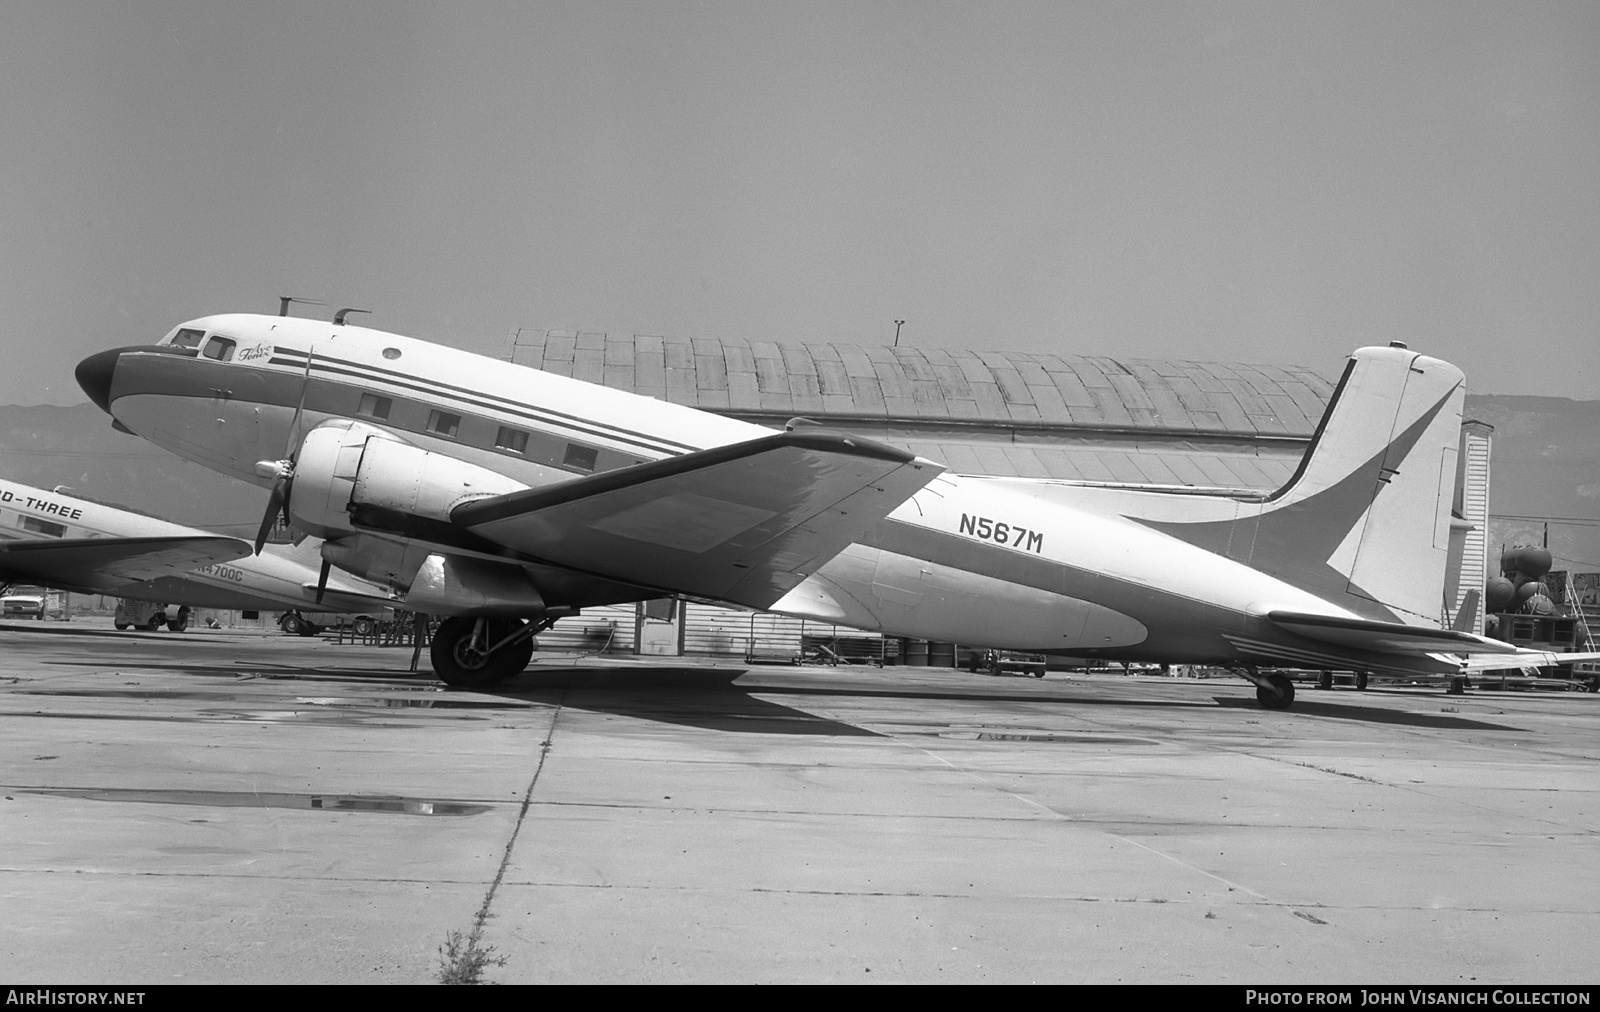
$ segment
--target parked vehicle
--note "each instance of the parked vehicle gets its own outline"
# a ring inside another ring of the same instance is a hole
[[[328,630],[348,626],[353,634],[359,637],[372,636],[378,629],[378,617],[366,614],[319,614],[316,622],[297,611],[288,611],[279,616],[278,623],[283,632],[290,635],[314,636]]]
[[[1038,654],[992,649],[974,650],[967,654],[966,665],[973,672],[983,671],[991,675],[1013,672],[1043,678],[1046,672],[1047,662],[1045,656]]]
[[[31,618],[43,621],[46,613],[47,594],[43,588],[28,586],[17,586],[0,598],[0,617],[9,618]]]
[[[191,613],[190,607],[186,605],[176,606],[120,598],[113,619],[114,627],[119,630],[138,628],[154,631],[159,630],[164,624],[170,632],[182,632],[187,629]]]

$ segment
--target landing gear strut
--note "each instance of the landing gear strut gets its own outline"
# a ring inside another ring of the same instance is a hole
[[[487,688],[518,674],[528,666],[535,648],[533,636],[553,624],[553,620],[525,622],[512,618],[475,617],[451,617],[442,621],[434,635],[430,649],[430,657],[435,672],[446,684],[456,688]]]

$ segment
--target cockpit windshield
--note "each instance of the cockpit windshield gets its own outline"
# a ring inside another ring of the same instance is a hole
[[[194,348],[199,346],[204,336],[204,331],[190,328],[184,328],[178,330],[169,341],[170,345],[175,347]]]
[[[208,339],[201,352],[204,357],[221,361],[228,361],[232,359],[236,344],[233,339],[214,334]]]

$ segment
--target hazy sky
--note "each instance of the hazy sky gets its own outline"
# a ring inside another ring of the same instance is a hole
[[[753,2],[521,3],[2,3],[0,7],[0,403],[79,403],[71,367],[90,351],[155,339],[182,319],[217,311],[274,311],[280,293],[375,309],[370,325],[499,355],[516,327],[885,344],[904,317],[904,344],[1309,364],[1332,376],[1351,347],[1396,339],[1463,365],[1475,390],[1600,398],[1600,4],[1516,2],[1118,3]]]

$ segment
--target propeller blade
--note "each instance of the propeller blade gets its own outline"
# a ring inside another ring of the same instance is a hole
[[[287,493],[289,480],[286,476],[274,482],[269,493],[269,501],[254,543],[254,553],[259,555],[281,512],[286,509]]]
[[[292,462],[297,459],[300,443],[303,437],[301,430],[304,409],[314,351],[313,347],[308,352],[305,369],[302,380],[299,400],[289,428],[287,445],[285,451],[285,457]]]
[[[331,568],[331,563],[324,559],[321,564],[315,596],[315,602],[320,605],[322,602]]]

